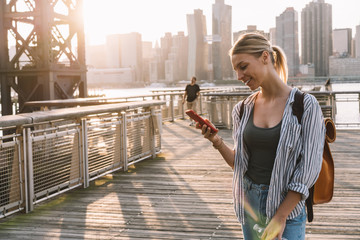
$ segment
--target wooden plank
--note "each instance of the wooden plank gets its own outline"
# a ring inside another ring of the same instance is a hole
[[[172,124],[168,123],[163,125],[162,152],[156,159],[149,159],[131,166],[128,172],[120,171],[103,177],[91,183],[90,187],[86,189],[79,188],[36,206],[34,212],[27,214],[20,213],[0,221],[0,239],[42,239],[46,238],[57,239],[242,239],[241,226],[234,215],[232,199],[232,171],[222,159],[220,155],[207,140],[202,138],[196,129],[188,126],[188,121],[177,121]],[[335,190],[333,200],[327,204],[314,206],[315,219],[313,223],[307,225],[307,239],[360,239],[360,186],[359,131],[339,130],[336,142],[330,145],[335,159]],[[221,130],[219,134],[232,146],[231,130]]]

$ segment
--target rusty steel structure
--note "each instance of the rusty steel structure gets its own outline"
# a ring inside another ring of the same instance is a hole
[[[67,99],[72,98],[76,95],[85,98],[87,94],[85,52],[85,41],[82,8],[83,0],[0,0],[0,70],[2,115],[12,115],[11,89],[17,93],[20,113],[29,111],[23,104],[28,101],[41,100]]]

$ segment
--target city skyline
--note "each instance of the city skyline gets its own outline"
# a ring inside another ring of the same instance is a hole
[[[212,35],[212,5],[216,0],[169,1],[163,0],[154,0],[150,1],[142,0],[127,1],[124,5],[124,1],[112,0],[103,0],[102,2],[104,7],[99,7],[99,0],[84,0],[84,7],[85,33],[90,45],[104,44],[106,36],[110,34],[137,32],[141,34],[143,41],[151,41],[153,45],[163,37],[166,32],[171,32],[174,36],[177,32],[182,31],[188,34],[186,15],[191,13],[196,9],[201,9],[206,17],[207,31],[208,35]],[[246,29],[247,25],[257,25],[258,28],[267,32],[272,28],[276,26],[276,16],[280,15],[287,7],[293,7],[300,14],[302,10],[311,0],[294,1],[288,0],[276,0],[272,1],[260,0],[256,0],[246,3],[235,0],[225,0],[225,4],[232,6],[232,32]],[[356,25],[360,25],[360,15],[357,10],[360,9],[360,1],[356,0],[325,0],[325,2],[332,5],[333,22],[332,20],[333,29],[346,28],[352,28],[354,38]]]

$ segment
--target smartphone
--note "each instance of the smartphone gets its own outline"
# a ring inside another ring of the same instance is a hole
[[[200,116],[195,112],[192,110],[187,110],[185,113],[191,118],[195,121],[199,123],[200,125],[201,126],[206,125],[211,128],[211,133],[216,133],[218,132],[218,128],[217,130],[209,121],[207,121]]]

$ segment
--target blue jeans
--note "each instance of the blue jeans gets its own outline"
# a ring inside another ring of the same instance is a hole
[[[253,230],[254,225],[257,224],[264,229],[266,226],[266,201],[268,193],[269,187],[268,185],[260,184],[256,184],[252,182],[249,178],[245,176],[244,178],[245,204],[245,213],[244,218],[245,222],[242,226],[244,238],[247,240],[255,240],[260,239],[255,230]],[[286,221],[286,226],[282,237],[288,240],[305,240],[305,231],[306,217],[305,206],[302,211],[298,216],[293,219]]]

